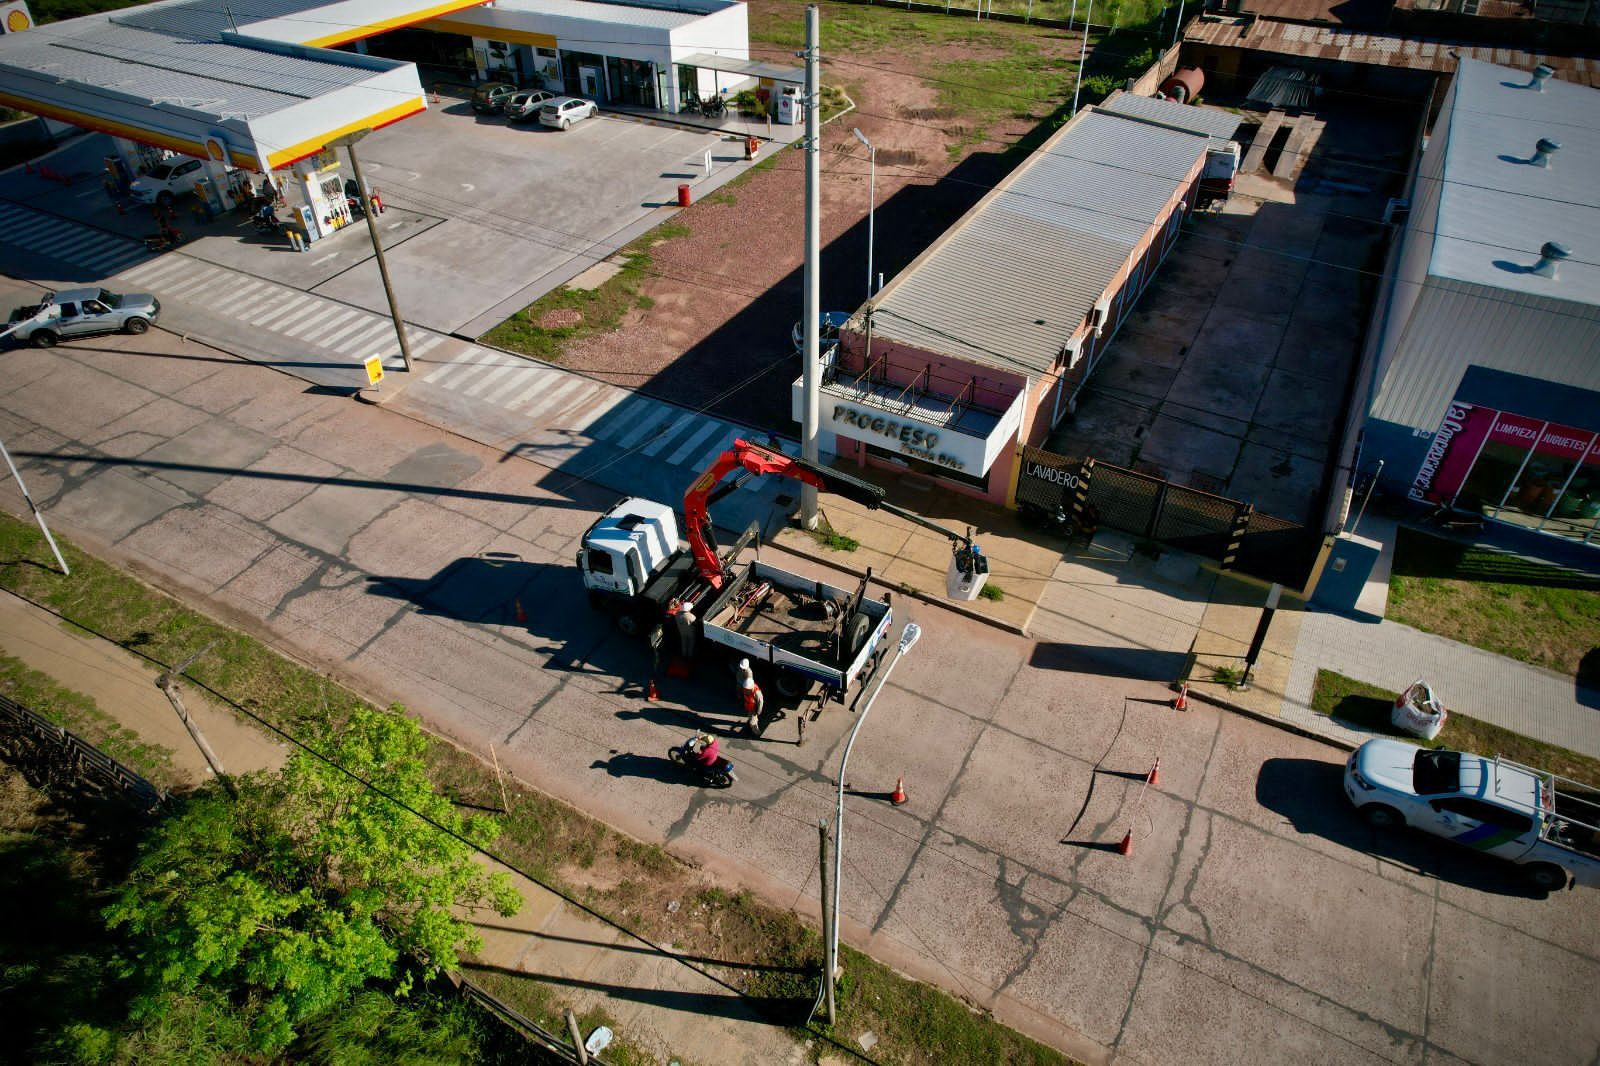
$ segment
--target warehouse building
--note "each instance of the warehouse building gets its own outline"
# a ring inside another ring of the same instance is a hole
[[[1420,161],[1395,266],[1372,323],[1375,358],[1358,470],[1369,474],[1382,462],[1381,480],[1389,489],[1420,502],[1482,508],[1503,535],[1537,546],[1529,531],[1600,548],[1600,183],[1600,91],[1537,73],[1533,74],[1464,58]]]
[[[1141,101],[1139,118],[1087,108],[1055,134],[855,314],[842,329],[836,356],[824,375],[820,422],[837,455],[870,466],[925,475],[953,488],[1004,505],[1013,501],[1023,445],[1038,445],[1074,407],[1075,397],[1176,240],[1184,215],[1193,206],[1210,145],[1236,130],[1236,119],[1176,103]],[[794,416],[800,420],[801,382],[794,386]]]

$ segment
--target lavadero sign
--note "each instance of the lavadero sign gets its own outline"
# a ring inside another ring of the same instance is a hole
[[[950,432],[917,420],[895,417],[878,410],[836,400],[823,405],[830,429],[840,435],[897,451],[904,455],[961,472],[982,473],[984,440],[965,434]]]

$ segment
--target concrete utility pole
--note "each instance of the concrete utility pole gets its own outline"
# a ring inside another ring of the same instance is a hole
[[[811,4],[806,11],[805,85],[806,123],[805,145],[806,157],[805,250],[803,315],[804,331],[802,430],[802,458],[811,463],[819,463],[820,379],[819,326],[820,306],[819,284],[820,264],[819,22],[819,8]],[[818,519],[818,490],[810,485],[802,485],[802,528],[815,529]]]
[[[1073,104],[1071,114],[1075,116],[1078,110],[1080,89],[1084,73],[1087,50],[1087,42],[1092,21],[1093,0],[1089,0],[1088,8],[1085,22],[1082,29],[1083,34],[1080,51],[1080,66],[1074,89]],[[1076,0],[1074,0],[1074,11],[1076,4]]]
[[[382,245],[376,226],[373,209],[354,145],[368,134],[371,130],[360,130],[330,142],[328,146],[343,146],[348,153],[380,274],[381,280],[397,336],[405,370],[409,373],[413,368],[413,362],[403,321],[388,273]]]
[[[20,474],[4,444],[0,441],[0,452],[25,501],[29,507],[63,574],[69,576],[71,572],[59,548],[46,524],[42,513],[32,499]]]

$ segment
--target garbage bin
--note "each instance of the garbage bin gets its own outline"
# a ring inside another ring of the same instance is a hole
[[[678,205],[683,208],[690,206],[691,200],[690,185],[686,183],[678,185]]]

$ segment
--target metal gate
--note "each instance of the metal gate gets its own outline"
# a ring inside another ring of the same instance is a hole
[[[1016,499],[1049,509],[1062,505],[1081,520],[1088,513],[1096,524],[1220,561],[1222,566],[1297,588],[1305,583],[1321,540],[1300,524],[1253,511],[1254,506],[1091,458],[1080,460],[1025,446]]]

